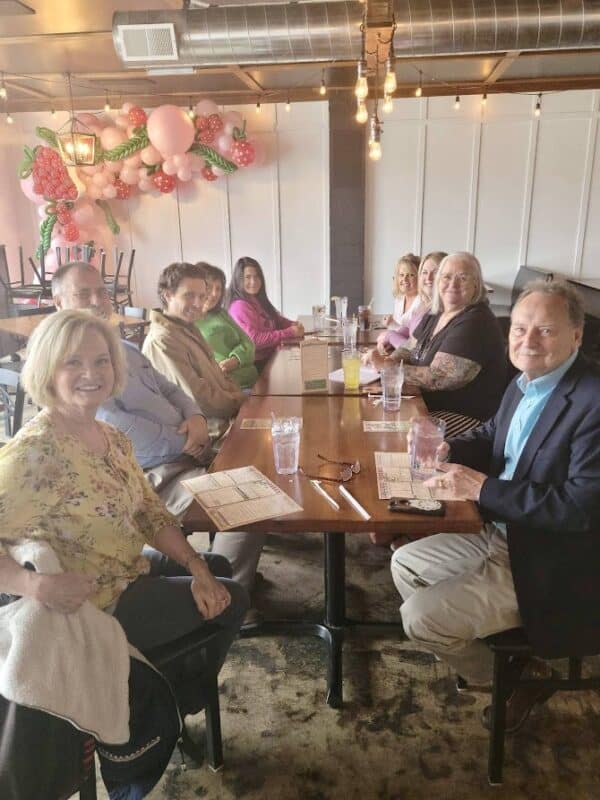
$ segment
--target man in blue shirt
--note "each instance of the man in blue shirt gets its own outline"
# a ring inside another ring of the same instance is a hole
[[[600,446],[600,375],[579,352],[585,320],[581,301],[574,289],[560,282],[536,283],[527,286],[512,310],[509,340],[510,361],[522,372],[508,387],[496,416],[484,425],[441,446],[442,475],[432,478],[427,484],[442,491],[447,500],[476,500],[487,523],[479,535],[439,534],[398,548],[392,560],[392,575],[403,600],[401,614],[407,637],[439,656],[472,684],[489,683],[492,673],[492,654],[481,638],[507,629],[523,626],[537,653],[550,657],[595,653],[600,649],[600,592],[596,573],[600,562]],[[533,706],[547,698],[537,689],[521,689],[512,695],[507,708],[507,731],[517,731]],[[537,661],[526,666],[531,675],[547,674],[547,664]]]

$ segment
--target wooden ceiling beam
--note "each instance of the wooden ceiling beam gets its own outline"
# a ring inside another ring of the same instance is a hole
[[[497,82],[514,62],[519,58],[521,51],[508,51],[497,63],[485,80],[485,84],[488,86]]]
[[[248,74],[245,70],[238,66],[229,67],[230,72],[250,89],[260,94],[264,93],[264,88],[255,78]]]

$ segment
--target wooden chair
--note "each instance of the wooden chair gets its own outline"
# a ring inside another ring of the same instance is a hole
[[[143,345],[146,333],[148,312],[146,308],[130,306],[120,306],[118,310],[125,317],[140,319],[140,325],[130,325],[120,324],[120,332],[121,338],[134,343],[140,350]]]
[[[123,276],[121,272],[124,258],[124,251],[115,250],[114,256],[115,270],[113,274],[106,273],[106,253],[101,254],[101,274],[104,282],[111,293],[111,297],[115,311],[119,311],[120,306],[127,306],[131,307],[133,305],[132,292],[132,279],[135,256],[135,249],[131,250],[126,276]]]
[[[0,401],[4,405],[5,425],[5,435],[11,439],[22,427],[25,395],[21,382],[21,371],[24,361],[15,362],[3,362],[0,366]]]
[[[513,690],[520,686],[528,686],[543,687],[557,691],[564,690],[579,690],[600,689],[600,677],[582,678],[582,657],[569,657],[568,675],[564,678],[530,679],[521,678],[511,667],[511,662],[515,659],[528,659],[536,655],[522,628],[516,628],[488,637],[484,640],[494,654],[494,668],[490,722],[490,734],[488,758],[488,780],[491,785],[500,785],[502,781],[506,719],[506,704]]]

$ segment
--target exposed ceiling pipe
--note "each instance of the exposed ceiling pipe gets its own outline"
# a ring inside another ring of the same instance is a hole
[[[116,12],[113,17],[113,38],[117,54],[129,66],[156,66],[168,63],[184,66],[203,66],[345,61],[359,59],[361,46],[360,26],[365,5],[355,2],[317,2],[284,4],[225,6],[184,10]],[[392,6],[397,26],[394,41],[396,57],[456,55],[498,52],[598,48],[600,41],[600,0],[462,0],[393,0]],[[157,57],[157,30],[146,25],[165,25],[173,25],[173,52],[161,61]],[[137,35],[130,26],[142,26]],[[137,59],[128,58],[136,49]]]

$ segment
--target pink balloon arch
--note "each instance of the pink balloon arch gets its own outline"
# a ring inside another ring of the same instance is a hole
[[[55,247],[92,243],[97,249],[119,231],[109,202],[116,200],[125,200],[139,193],[170,194],[179,184],[192,181],[195,177],[211,182],[262,161],[259,147],[247,137],[245,119],[236,111],[221,112],[213,101],[206,99],[197,103],[191,114],[174,105],[161,105],[147,114],[145,110],[126,102],[115,117],[85,113],[77,115],[74,128],[77,132],[92,133],[96,138],[96,156],[94,165],[72,167],[65,164],[60,151],[56,133],[47,128],[37,128],[36,133],[47,144],[25,149],[25,158],[19,168],[21,189],[27,198],[37,205],[40,218],[40,244],[38,255],[48,253],[49,267],[53,262],[53,252],[47,252]]]

